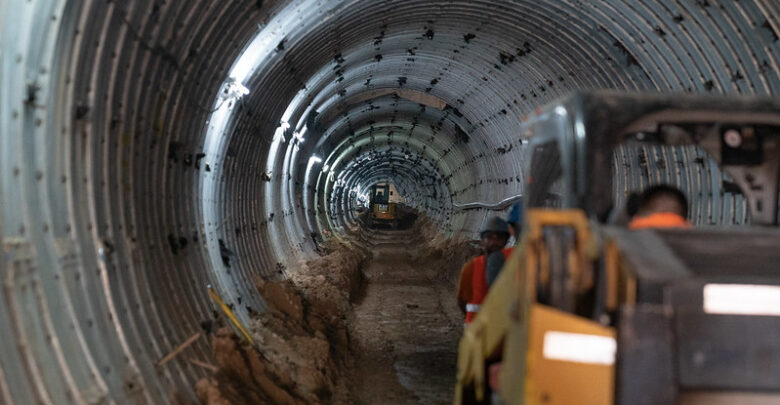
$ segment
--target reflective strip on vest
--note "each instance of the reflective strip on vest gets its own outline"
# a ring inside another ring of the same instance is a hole
[[[480,305],[478,304],[467,304],[466,307],[466,311],[469,312],[478,312],[480,308]]]

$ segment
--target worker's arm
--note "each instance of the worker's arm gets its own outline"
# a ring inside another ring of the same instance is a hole
[[[471,298],[472,294],[473,265],[473,259],[471,259],[461,268],[456,294],[458,305],[462,312],[465,314],[466,310],[466,305]]]

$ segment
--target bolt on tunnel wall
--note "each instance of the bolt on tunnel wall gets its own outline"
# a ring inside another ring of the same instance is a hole
[[[167,403],[173,391],[194,399],[191,386],[205,371],[177,359],[160,368],[155,362],[196,331],[213,311],[205,286],[211,285],[246,318],[246,306],[262,311],[263,300],[251,287],[251,276],[283,277],[284,269],[315,254],[309,233],[342,229],[351,223],[349,191],[383,181],[394,183],[409,205],[428,215],[449,235],[473,235],[488,211],[455,209],[454,204],[498,200],[521,193],[522,143],[517,128],[536,107],[578,89],[602,88],[775,96],[780,89],[780,4],[773,0],[501,1],[186,1],[123,1],[9,0],[0,3],[0,187],[3,248],[0,324],[0,398],[5,402],[76,403],[105,401]],[[193,345],[195,356],[207,356],[206,343]]]

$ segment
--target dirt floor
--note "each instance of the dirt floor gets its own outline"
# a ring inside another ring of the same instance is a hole
[[[454,300],[453,286],[449,278],[442,275],[441,266],[431,259],[418,259],[420,240],[413,229],[404,231],[377,231],[372,241],[373,257],[364,270],[365,277],[363,294],[354,305],[354,319],[351,327],[355,360],[352,381],[352,393],[358,404],[451,404],[456,368],[457,348],[462,329],[462,316]]]
[[[456,370],[457,347],[462,330],[462,316],[455,303],[454,288],[460,266],[473,252],[468,241],[445,238],[428,218],[420,218],[403,230],[368,230],[357,227],[347,239],[334,238],[320,244],[322,256],[289,270],[283,280],[255,279],[256,287],[265,300],[269,310],[255,314],[248,328],[255,345],[250,345],[227,327],[222,327],[210,336],[216,372],[196,383],[196,391],[203,405],[284,404],[451,404]]]

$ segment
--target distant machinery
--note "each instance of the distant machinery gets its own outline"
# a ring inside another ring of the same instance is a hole
[[[397,210],[396,210],[398,198],[395,189],[391,184],[385,183],[382,183],[371,186],[370,203],[367,224],[370,227],[374,227],[377,225],[385,225],[397,230],[399,224]]]
[[[289,267],[315,256],[318,236],[350,229],[357,220],[348,193],[386,180],[396,185],[409,206],[427,215],[445,235],[474,236],[488,213],[525,192],[520,126],[539,106],[583,87],[721,94],[772,95],[780,94],[780,3],[776,0],[603,0],[599,1],[513,0],[456,1],[446,0],[234,0],[156,1],[0,0],[0,224],[6,260],[0,262],[0,403],[167,403],[198,401],[192,386],[210,372],[189,360],[210,361],[208,340],[195,340],[187,353],[159,366],[158,361],[178,347],[218,311],[206,288],[209,283],[242,322],[266,306],[250,281],[253,276],[278,277]],[[694,180],[691,220],[698,223],[739,223],[746,219],[746,201],[740,192],[712,193],[711,162],[690,154],[679,167],[648,155],[627,152],[615,165],[632,168],[615,178],[616,196],[659,171]]]

